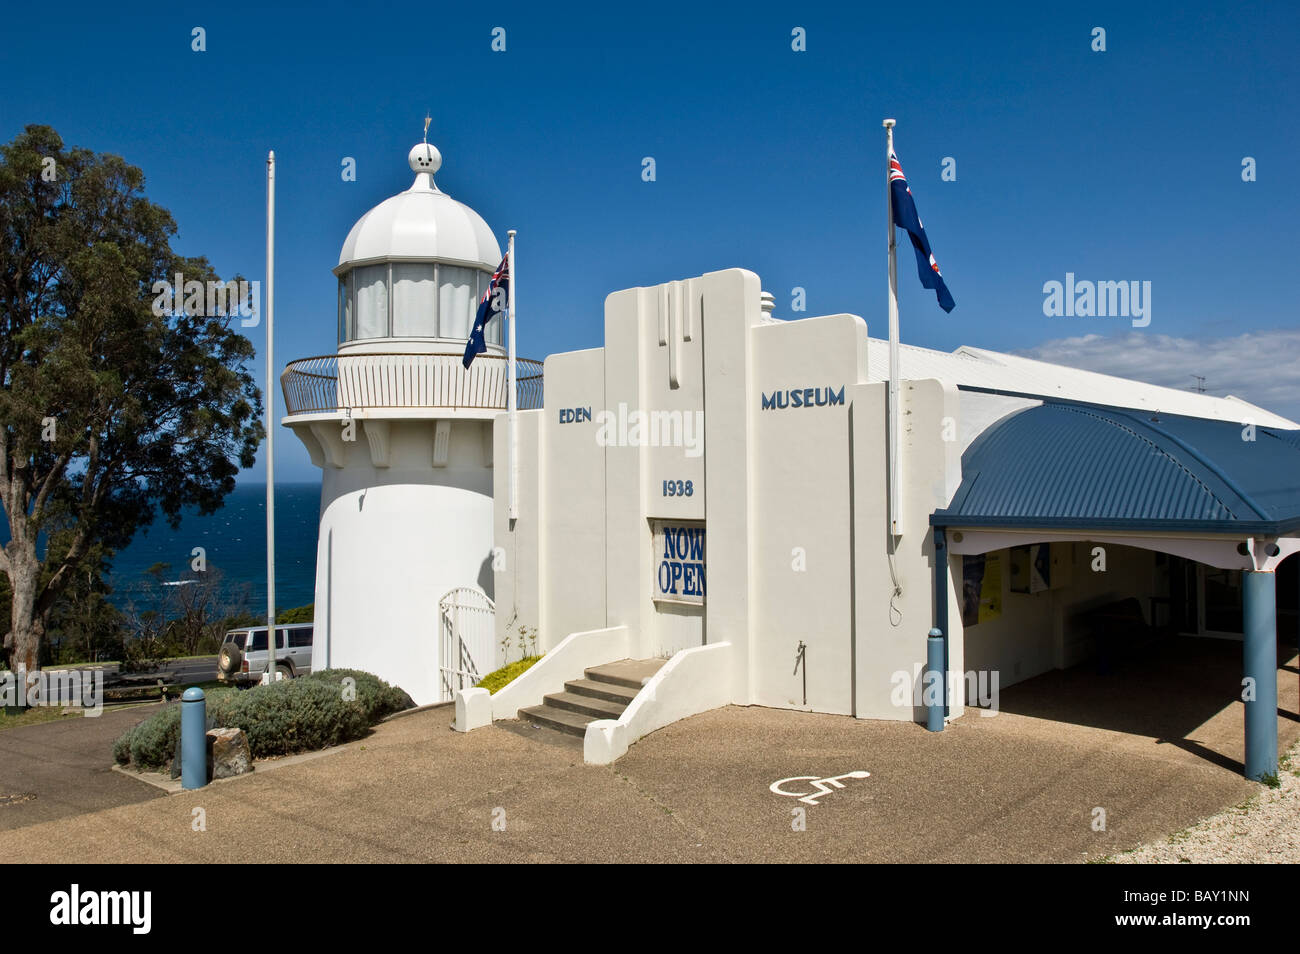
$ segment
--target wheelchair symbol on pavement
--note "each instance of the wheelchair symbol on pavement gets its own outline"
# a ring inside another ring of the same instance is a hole
[[[845,787],[844,779],[863,779],[870,776],[869,771],[857,770],[838,776],[821,778],[814,776],[795,776],[779,780],[771,784],[769,790],[775,794],[796,798],[800,801],[810,805],[817,805],[820,798],[834,791]],[[788,791],[782,787],[787,783],[798,782],[808,782],[813,790],[805,793]]]

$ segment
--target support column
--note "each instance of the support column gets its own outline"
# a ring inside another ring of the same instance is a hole
[[[1244,626],[1243,675],[1253,693],[1245,703],[1245,777],[1258,781],[1263,775],[1276,775],[1278,768],[1277,736],[1278,726],[1276,603],[1275,576],[1273,572],[1247,570],[1243,574]]]
[[[945,527],[935,527],[933,535],[934,549],[934,627],[931,631],[931,636],[937,631],[943,637],[942,650],[942,666],[943,714],[945,718],[950,715],[949,660],[949,633],[948,592],[949,564]]]

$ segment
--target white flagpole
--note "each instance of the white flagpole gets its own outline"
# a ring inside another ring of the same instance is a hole
[[[266,331],[266,416],[265,420],[267,453],[266,468],[267,605],[268,647],[265,681],[269,682],[275,679],[276,646],[275,637],[276,612],[275,593],[275,542],[274,495],[275,371],[273,343],[275,174],[275,154],[270,150],[267,162]]]
[[[507,255],[509,276],[508,297],[508,425],[509,432],[508,467],[508,519],[514,521],[518,516],[517,489],[517,388],[516,365],[516,296],[517,276],[515,256],[515,242],[516,230],[509,230]]]
[[[897,290],[896,245],[892,209],[892,189],[889,179],[889,163],[893,153],[893,130],[896,123],[895,119],[884,119],[883,124],[887,136],[886,167],[888,257],[889,382],[887,411],[888,496],[888,516],[891,534],[896,537],[902,534],[899,495],[901,428],[899,371],[899,324]]]

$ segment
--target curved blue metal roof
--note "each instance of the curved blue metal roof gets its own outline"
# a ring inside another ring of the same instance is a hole
[[[932,525],[1033,528],[1083,528],[1119,530],[1181,530],[1282,535],[1300,530],[1300,431],[1257,427],[1252,431],[1242,424],[1071,402],[1050,402],[1012,414],[991,426],[962,454],[963,481],[948,507],[932,514]]]

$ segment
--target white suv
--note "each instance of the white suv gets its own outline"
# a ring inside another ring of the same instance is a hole
[[[267,626],[228,631],[218,654],[218,680],[238,684],[259,683],[267,667]],[[280,625],[276,627],[276,662],[277,678],[292,678],[311,673],[313,630],[313,623]]]

